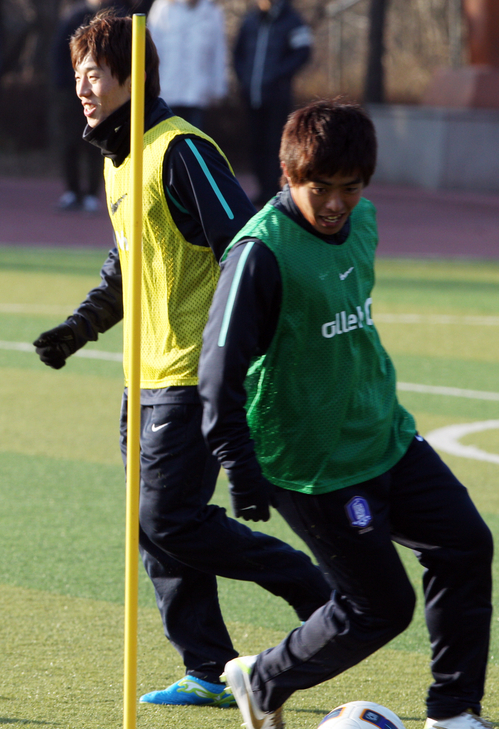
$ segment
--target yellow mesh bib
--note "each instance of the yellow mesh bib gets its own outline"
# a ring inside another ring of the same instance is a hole
[[[166,150],[176,135],[183,134],[205,138],[217,146],[211,139],[178,117],[172,117],[155,126],[144,135],[143,186],[143,215],[141,321],[141,389],[151,389],[175,386],[198,385],[197,371],[203,332],[219,274],[219,267],[210,248],[193,245],[187,242],[175,225],[168,208],[163,187],[163,162]],[[124,319],[124,360],[125,382],[128,383],[127,365],[129,348],[129,242],[131,238],[131,161],[129,157],[116,169],[110,160],[105,161],[105,179],[107,203],[118,246],[123,279]]]

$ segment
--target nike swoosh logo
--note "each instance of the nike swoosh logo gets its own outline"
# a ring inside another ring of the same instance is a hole
[[[354,269],[354,267],[352,266],[344,273],[339,273],[339,276],[340,280],[344,280]]]
[[[250,506],[241,508],[240,511],[251,510],[257,509],[257,505],[252,505]]]
[[[156,432],[160,430],[168,425],[168,423],[164,423],[159,425],[153,424],[152,423],[151,430],[154,432]]]
[[[113,216],[117,211],[121,203],[125,198],[128,194],[126,193],[120,197],[116,202],[111,204],[111,212]]]

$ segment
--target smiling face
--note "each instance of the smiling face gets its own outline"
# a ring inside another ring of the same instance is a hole
[[[104,62],[98,65],[91,55],[87,55],[75,68],[76,92],[83,106],[83,110],[88,124],[92,128],[96,126],[131,98],[131,91],[130,76],[122,86],[117,79],[111,74],[111,70]]]
[[[363,184],[360,175],[353,174],[349,175],[338,173],[331,176],[319,175],[303,183],[292,184],[286,172],[286,167],[283,163],[283,171],[288,181],[293,199],[302,214],[314,229],[322,235],[334,235],[342,229],[350,214],[360,200],[363,188]]]

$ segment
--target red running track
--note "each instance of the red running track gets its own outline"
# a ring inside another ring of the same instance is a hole
[[[499,195],[454,191],[433,191],[390,185],[373,184],[366,189],[365,196],[373,201],[377,208],[380,238],[379,255],[413,257],[465,257],[483,259],[499,259]],[[50,179],[0,178],[0,244],[66,246],[90,246],[102,248],[104,254],[113,245],[111,227],[106,210],[93,216],[78,212],[66,213],[56,212],[55,205],[62,191],[60,181]],[[242,174],[238,179],[249,193],[252,188],[252,179]]]

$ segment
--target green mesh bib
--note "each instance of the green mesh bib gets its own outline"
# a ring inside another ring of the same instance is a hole
[[[282,278],[282,305],[276,332],[268,352],[253,362],[245,383],[248,396],[247,415],[258,458],[267,479],[284,488],[312,494],[328,492],[370,479],[391,468],[404,454],[415,433],[414,418],[397,402],[395,369],[381,343],[372,318],[371,293],[374,283],[374,259],[377,237],[374,205],[362,198],[351,216],[351,232],[343,246],[331,245],[308,233],[269,204],[247,224],[236,238],[258,237],[274,252]]]

